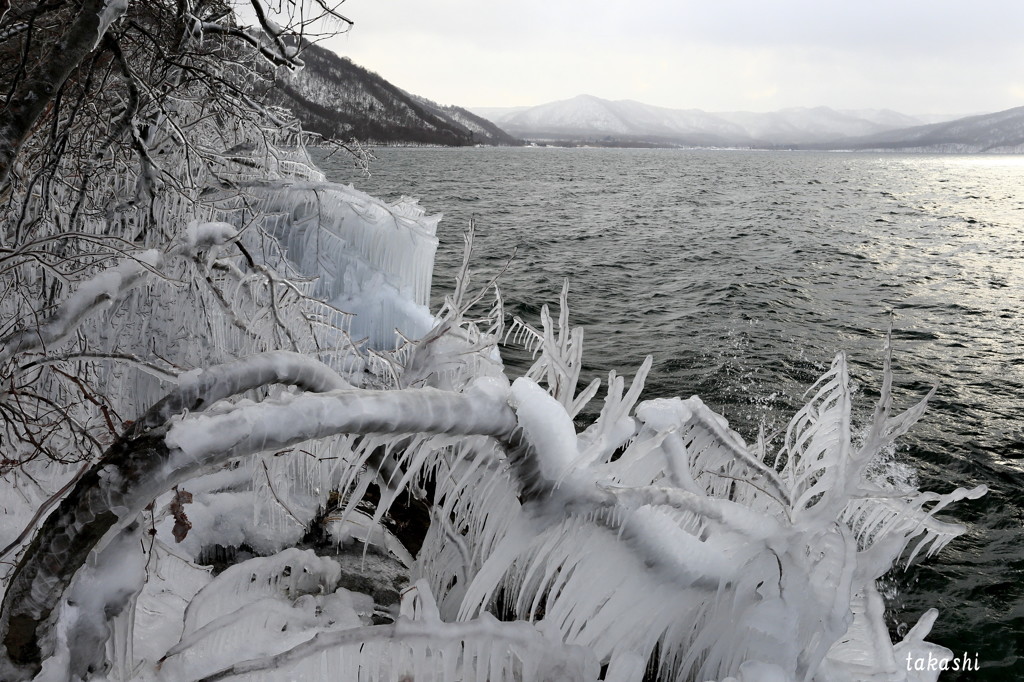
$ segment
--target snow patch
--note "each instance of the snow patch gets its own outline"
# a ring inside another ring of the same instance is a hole
[[[188,246],[194,249],[206,248],[217,245],[222,245],[238,236],[238,232],[233,225],[225,222],[203,222],[193,221],[187,228],[185,239]]]

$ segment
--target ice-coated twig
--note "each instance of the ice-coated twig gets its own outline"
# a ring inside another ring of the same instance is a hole
[[[243,662],[202,678],[196,682],[213,682],[266,670],[278,669],[323,652],[349,646],[359,646],[380,641],[390,641],[400,646],[416,643],[429,647],[465,644],[468,650],[471,642],[488,643],[496,641],[512,649],[546,649],[557,656],[563,652],[558,644],[547,641],[531,625],[524,623],[504,623],[485,613],[481,618],[467,622],[443,623],[429,620],[417,621],[403,618],[395,623],[319,633],[309,640],[279,654]]]
[[[133,366],[146,373],[160,380],[172,383],[176,383],[180,370],[172,367],[163,367],[152,362],[146,361],[132,354],[111,352],[92,352],[85,351],[50,356],[33,360],[17,368],[13,376],[17,376],[45,366],[72,361],[86,360],[119,362]]]
[[[115,267],[101,272],[78,286],[75,292],[64,301],[53,315],[37,326],[16,332],[0,340],[0,367],[15,355],[54,346],[70,336],[87,316],[121,296],[161,263],[159,251],[151,250],[139,254]]]

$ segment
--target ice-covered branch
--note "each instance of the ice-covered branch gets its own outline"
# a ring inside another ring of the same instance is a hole
[[[791,505],[791,493],[776,472],[751,453],[736,433],[730,430],[722,417],[711,410],[697,397],[686,400],[687,414],[684,422],[691,467],[696,474],[707,474],[712,477],[723,477],[736,465],[749,468],[751,473],[743,478],[752,485],[761,486],[774,501],[781,505]]]
[[[257,355],[230,363],[181,375],[177,387],[137,420],[126,436],[133,437],[162,424],[175,414],[200,411],[218,401],[253,389],[272,384],[293,385],[303,390],[319,393],[348,388],[352,386],[330,368],[318,361],[303,355],[286,351],[275,351]]]
[[[161,263],[161,255],[156,250],[141,253],[113,268],[103,271],[79,285],[75,292],[62,303],[54,314],[37,326],[18,331],[0,340],[0,367],[16,354],[52,347],[68,337],[88,315],[116,299],[140,281],[143,276]]]
[[[28,670],[36,670],[42,659],[39,642],[47,620],[78,567],[114,526],[129,522],[156,497],[193,474],[234,457],[340,433],[449,433],[455,435],[481,434],[507,438],[516,425],[515,416],[505,402],[503,392],[484,386],[460,395],[427,389],[386,392],[347,390],[239,406],[222,414],[185,417],[168,429],[164,423],[170,415],[204,407],[236,393],[270,383],[300,383],[315,390],[342,388],[345,383],[324,366],[288,353],[272,353],[183,378],[177,390],[156,405],[129,430],[79,482],[37,533],[13,576],[4,599],[0,625],[4,648],[0,657]]]
[[[773,516],[756,512],[743,505],[722,499],[698,495],[676,488],[652,486],[633,488],[603,485],[601,487],[612,495],[618,504],[631,509],[635,509],[645,506],[665,506],[689,512],[702,518],[757,540],[781,535],[781,526]]]
[[[320,633],[309,640],[280,654],[243,662],[202,678],[197,682],[213,682],[267,670],[287,669],[296,663],[328,652],[350,647],[354,650],[343,653],[351,657],[378,656],[386,660],[394,660],[399,657],[385,653],[387,647],[432,653],[438,666],[449,672],[436,677],[429,675],[426,669],[415,671],[417,678],[445,680],[462,679],[518,679],[529,680],[552,679],[597,680],[597,663],[582,652],[546,639],[530,623],[502,623],[487,613],[478,619],[461,623],[443,623],[439,621],[401,619],[393,624]],[[360,669],[360,679],[394,679],[389,676],[375,677],[369,672],[371,665]],[[376,651],[378,643],[385,651]]]
[[[173,423],[167,432],[166,441],[171,450],[171,465],[182,468],[182,475],[187,475],[194,467],[266,450],[278,450],[303,441],[342,434],[394,433],[443,433],[455,435],[487,435],[506,440],[516,426],[515,416],[505,403],[503,397],[472,389],[462,394],[425,388],[396,391],[349,390],[320,395],[305,394],[241,407],[223,413],[189,417]]]

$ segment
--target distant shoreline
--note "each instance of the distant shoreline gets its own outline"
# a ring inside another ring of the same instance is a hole
[[[657,149],[687,151],[758,152],[829,153],[855,154],[859,153],[957,156],[1007,156],[1024,155],[1024,144],[1008,149],[1004,148],[977,150],[967,150],[932,147],[882,148],[817,148],[809,146],[779,147],[701,146],[692,146],[645,143],[626,143],[606,144],[589,141],[559,141],[526,141],[521,145],[498,145],[488,144],[466,145],[451,145],[392,142],[387,143],[367,142],[360,142],[361,146],[367,149],[381,148],[426,149],[516,148],[521,149],[617,149],[630,150]],[[321,147],[328,148],[327,145],[315,145]]]

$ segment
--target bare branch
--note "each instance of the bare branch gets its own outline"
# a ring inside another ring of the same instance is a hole
[[[38,61],[0,111],[0,193],[7,184],[13,163],[26,139],[67,78],[96,47],[112,23],[126,12],[129,0],[84,0],[72,26],[64,34],[63,40]]]

